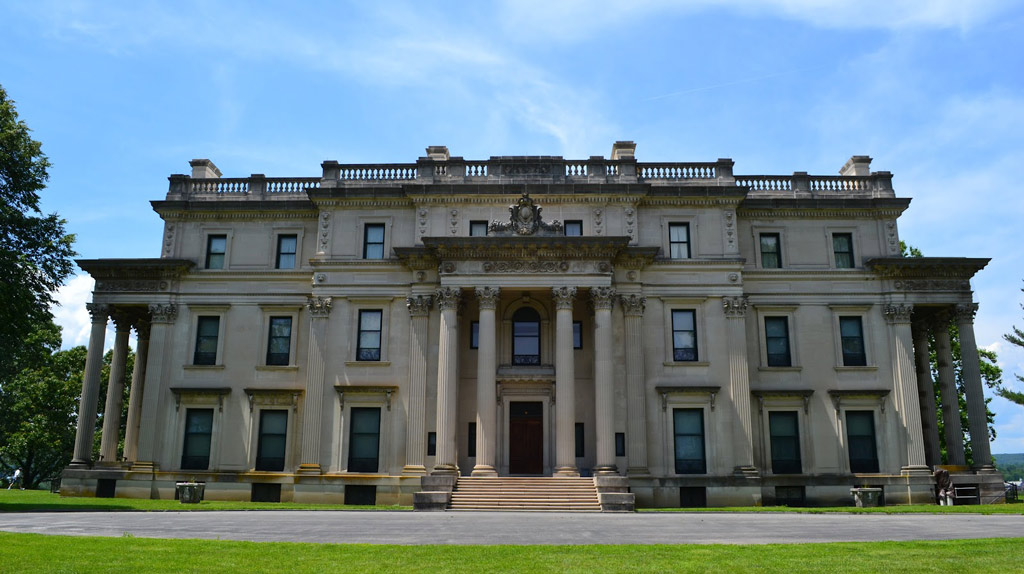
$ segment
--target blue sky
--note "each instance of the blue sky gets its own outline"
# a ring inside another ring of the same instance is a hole
[[[1024,207],[1020,184],[1024,152],[1024,4],[994,0],[863,0],[577,1],[301,3],[239,2],[0,2],[0,81],[54,164],[43,207],[66,217],[82,257],[159,257],[162,226],[147,202],[166,193],[166,175],[188,172],[188,159],[208,156],[228,175],[319,176],[319,162],[408,162],[423,154],[426,145],[447,145],[454,155],[477,159],[506,154],[559,155],[574,158],[608,154],[613,140],[635,140],[640,161],[702,161],[731,156],[742,174],[835,173],[851,154],[872,155],[872,169],[893,171],[896,194],[914,199],[900,222],[900,237],[930,256],[993,257],[973,283],[980,308],[976,325],[978,343],[998,351],[1008,385],[1021,390],[1012,373],[1024,373],[1024,354],[1000,339],[1014,324],[1024,327],[1024,256],[1018,246]],[[68,345],[86,343],[90,279],[79,275],[61,290],[58,317]],[[1024,409],[996,397],[997,452],[1024,452]]]

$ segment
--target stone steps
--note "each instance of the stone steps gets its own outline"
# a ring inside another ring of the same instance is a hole
[[[532,511],[601,511],[601,506],[593,479],[586,478],[538,477],[460,477],[451,495],[450,510]]]

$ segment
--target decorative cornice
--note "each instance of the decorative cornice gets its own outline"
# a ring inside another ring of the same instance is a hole
[[[886,304],[883,309],[883,313],[888,324],[910,324],[914,308],[913,305],[900,303],[901,304]]]
[[[975,274],[986,266],[991,259],[984,258],[923,257],[889,257],[868,259],[864,266],[882,278],[894,279],[895,289],[909,291],[930,290],[969,290],[969,281]]]
[[[440,311],[449,310],[457,310],[461,300],[461,288],[446,286],[436,290],[435,295],[438,307]]]
[[[110,306],[106,304],[96,303],[86,303],[86,307],[91,317],[92,323],[106,323],[109,317],[110,311]]]
[[[500,289],[496,287],[483,286],[485,287],[476,287],[475,292],[480,310],[487,309],[492,310],[496,309],[500,294]]]
[[[722,298],[723,311],[727,318],[744,318],[748,305],[748,298],[745,296],[728,296]]]
[[[406,298],[406,303],[410,316],[415,317],[421,317],[429,315],[430,310],[433,304],[433,298],[429,295],[415,295]]]
[[[324,297],[316,296],[307,298],[306,305],[312,318],[327,318],[331,310],[333,299],[332,297]]]
[[[829,390],[828,393],[833,403],[835,411],[839,412],[845,399],[872,399],[877,400],[882,412],[885,413],[885,399],[890,393],[890,389],[865,389],[861,390]]]
[[[141,259],[76,259],[78,266],[87,272],[96,280],[94,291],[109,292],[146,292],[167,291],[171,280],[179,278],[189,271],[195,264],[194,261],[181,259],[145,258]]]
[[[619,297],[621,305],[626,316],[643,316],[646,304],[646,297],[636,294],[623,294]]]
[[[955,318],[958,324],[972,324],[974,321],[975,315],[978,309],[978,303],[962,303],[955,305],[953,312]]]
[[[657,247],[627,247],[615,258],[615,264],[623,269],[639,271],[654,261],[660,249]]]
[[[177,306],[173,303],[167,303],[163,304],[159,303],[155,303],[148,306],[150,314],[150,321],[153,323],[172,323],[176,320],[178,311]]]
[[[667,397],[671,394],[707,394],[709,397],[709,406],[714,411],[716,396],[721,390],[721,386],[657,386],[655,390],[661,396],[661,406],[663,411],[667,411],[668,402]]]
[[[552,293],[555,303],[556,310],[572,310],[574,301],[577,293],[577,288],[568,286],[552,287]]]
[[[613,287],[592,287],[590,290],[591,299],[594,309],[605,309],[609,310],[613,308],[616,292]]]

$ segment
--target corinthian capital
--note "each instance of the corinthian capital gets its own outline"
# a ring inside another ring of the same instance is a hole
[[[318,297],[308,297],[306,305],[310,313],[311,317],[318,318],[328,318],[332,305],[332,297]]]
[[[110,306],[106,304],[92,303],[86,303],[87,310],[91,317],[93,323],[106,323],[110,313]]]
[[[487,309],[493,310],[496,309],[500,293],[500,289],[495,287],[477,287],[475,292],[480,310]]]
[[[978,309],[978,303],[962,303],[956,305],[954,309],[954,313],[957,323],[963,324],[966,323],[973,323],[975,315]]]
[[[177,306],[173,303],[169,303],[163,304],[158,303],[149,305],[150,319],[152,323],[172,323],[176,320],[177,314]]]
[[[744,318],[748,305],[748,301],[746,296],[731,296],[729,297],[723,297],[722,302],[724,312],[727,318]]]
[[[406,302],[407,307],[411,316],[427,316],[433,304],[433,298],[429,295],[414,295],[416,296],[407,297]]]
[[[888,304],[884,306],[883,313],[887,322],[891,324],[908,323],[911,321],[913,310],[913,305],[900,303],[901,304]]]
[[[638,294],[620,295],[620,302],[626,316],[641,316],[644,312],[646,304],[646,297]]]
[[[439,309],[443,311],[446,310],[456,309],[457,310],[461,300],[461,289],[457,287],[442,287],[436,290],[435,295]]]
[[[552,288],[552,293],[555,303],[556,309],[565,309],[572,310],[577,291],[577,287],[570,287],[564,286],[562,287],[556,287]]]
[[[615,295],[615,289],[611,287],[595,287],[590,289],[590,292],[593,305],[595,309],[611,309],[613,306]]]

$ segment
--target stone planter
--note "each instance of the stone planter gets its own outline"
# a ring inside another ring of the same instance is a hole
[[[859,488],[851,488],[850,492],[854,499],[854,503],[856,507],[861,508],[876,507],[880,506],[883,489],[879,488],[874,488],[863,487]]]
[[[204,495],[205,483],[189,482],[178,482],[176,485],[179,501],[183,504],[197,504],[202,501]]]

